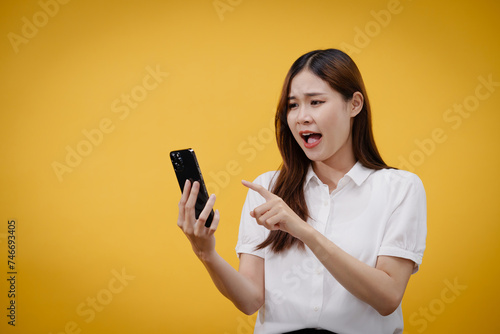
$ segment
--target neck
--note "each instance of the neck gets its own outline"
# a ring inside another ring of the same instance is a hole
[[[336,189],[339,181],[355,164],[356,160],[351,149],[349,152],[341,157],[336,155],[333,156],[327,160],[323,161],[313,161],[312,166],[314,171],[318,177],[323,183],[328,185],[330,192]]]

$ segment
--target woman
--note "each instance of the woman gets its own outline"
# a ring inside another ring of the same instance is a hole
[[[425,249],[426,227],[426,199],[422,182],[415,174],[387,167],[378,152],[372,134],[369,102],[359,70],[349,56],[338,49],[310,51],[295,61],[286,77],[276,115],[276,137],[283,161],[279,171],[264,173],[253,182],[241,181],[249,190],[243,209],[238,242],[236,249],[240,259],[239,270],[235,270],[216,253],[214,233],[220,220],[217,210],[211,228],[204,228],[204,222],[215,202],[213,194],[197,222],[194,216],[194,206],[200,184],[186,182],[179,206],[178,224],[190,241],[195,252],[207,269],[218,289],[247,315],[259,311],[254,333],[314,333],[323,332],[346,333],[402,333],[403,325],[401,301],[410,276],[418,270]]]

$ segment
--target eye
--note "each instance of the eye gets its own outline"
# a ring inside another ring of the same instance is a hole
[[[298,104],[296,103],[289,103],[288,106],[288,110],[290,110],[294,109],[298,107]]]
[[[312,100],[311,103],[311,105],[319,105],[324,103],[325,101],[316,100]]]

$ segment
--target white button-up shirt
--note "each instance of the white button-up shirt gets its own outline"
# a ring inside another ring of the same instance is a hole
[[[327,185],[322,183],[310,166],[305,181],[305,197],[310,217],[307,222],[343,250],[374,268],[379,255],[411,259],[415,264],[414,273],[418,270],[425,249],[426,229],[426,197],[422,182],[416,175],[406,171],[390,169],[376,170],[365,168],[358,161],[353,167],[339,182],[336,189],[330,193]],[[273,253],[268,247],[260,250],[254,250],[269,235],[269,230],[257,224],[249,212],[266,201],[257,192],[249,190],[243,209],[236,252],[252,254],[265,259],[265,302],[259,311],[254,333],[281,333],[306,328],[322,328],[341,334],[375,334],[402,333],[403,325],[401,305],[390,315],[382,316],[369,305],[355,297],[336,281],[307,246],[304,251],[294,247],[280,254]],[[258,177],[254,182],[270,189],[272,185],[276,172],[268,172]]]

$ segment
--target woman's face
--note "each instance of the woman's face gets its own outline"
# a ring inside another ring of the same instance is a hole
[[[336,164],[340,162],[346,163],[345,159],[354,160],[352,148],[351,131],[352,120],[363,107],[363,96],[357,91],[349,101],[345,101],[342,95],[333,89],[324,81],[310,71],[305,69],[295,76],[291,83],[287,119],[289,127],[294,137],[309,159],[316,163],[320,162]]]

